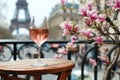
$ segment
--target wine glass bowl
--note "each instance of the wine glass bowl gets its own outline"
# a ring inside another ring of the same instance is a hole
[[[49,32],[47,28],[38,28],[40,29],[35,28],[31,28],[30,31],[30,35],[32,40],[39,46],[40,46],[47,40]]]
[[[41,53],[40,49],[41,51],[41,46],[48,38],[49,32],[48,28],[30,28],[30,36],[33,41],[37,44],[39,48],[38,49],[38,59],[37,63],[33,64],[35,66],[45,66],[47,64],[42,63],[40,59],[40,51]]]

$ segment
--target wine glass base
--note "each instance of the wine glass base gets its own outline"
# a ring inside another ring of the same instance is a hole
[[[37,62],[33,64],[30,65],[35,66],[47,66],[47,64],[39,62]]]

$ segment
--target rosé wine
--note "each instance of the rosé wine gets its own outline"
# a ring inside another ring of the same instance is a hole
[[[49,30],[46,28],[41,28],[35,29],[37,28],[31,28],[30,31],[30,36],[33,41],[39,46],[41,46],[47,39],[49,34]]]

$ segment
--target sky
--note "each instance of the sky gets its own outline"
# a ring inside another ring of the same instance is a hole
[[[26,0],[28,3],[28,7],[30,15],[30,17],[33,17],[34,15],[35,19],[35,25],[38,26],[41,24],[44,18],[44,17],[48,17],[50,12],[51,12],[52,8],[56,5],[54,4],[60,3],[60,0]],[[8,9],[7,13],[9,13],[7,17],[8,18],[8,22],[10,25],[10,21],[13,17],[15,10],[16,5],[14,4],[18,1],[16,0],[7,0],[8,2]]]

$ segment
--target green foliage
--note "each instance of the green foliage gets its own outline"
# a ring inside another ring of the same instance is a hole
[[[9,30],[6,28],[0,26],[0,39],[9,39],[13,38]]]

